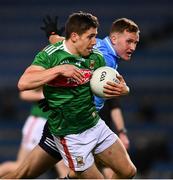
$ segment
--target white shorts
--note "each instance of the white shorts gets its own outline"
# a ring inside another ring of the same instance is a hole
[[[100,119],[97,124],[93,127],[79,134],[76,134],[68,135],[62,138],[54,136],[54,138],[56,145],[57,146],[66,165],[67,166],[73,170],[78,171],[83,171],[89,168],[94,162],[94,154],[97,154],[102,152],[113,144],[117,139],[117,135],[112,132],[102,119]]]
[[[29,116],[26,121],[23,127],[22,132],[22,146],[27,149],[30,150],[32,150],[39,142],[41,138],[44,126],[46,122],[46,119],[41,117]]]

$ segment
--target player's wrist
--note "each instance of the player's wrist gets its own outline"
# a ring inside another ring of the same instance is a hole
[[[120,134],[127,134],[127,130],[124,126],[124,128],[122,128],[118,130],[117,131],[118,136]]]
[[[47,36],[48,40],[52,35],[57,35],[57,32],[56,31],[52,31],[48,33],[47,32]]]
[[[52,31],[51,33],[50,31],[49,37],[52,35],[57,35],[57,32],[56,31]]]

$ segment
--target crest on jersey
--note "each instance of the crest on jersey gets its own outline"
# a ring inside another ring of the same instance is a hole
[[[95,60],[91,60],[90,62],[90,66],[89,66],[92,71],[94,69],[95,61]]]
[[[84,160],[83,162],[83,157],[81,156],[77,156],[76,159],[78,169],[79,168],[85,165]]]

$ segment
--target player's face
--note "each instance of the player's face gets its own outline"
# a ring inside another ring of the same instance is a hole
[[[139,33],[137,33],[133,32],[133,33],[126,31],[122,32],[124,33],[114,33],[111,38],[114,48],[118,56],[127,61],[130,60],[132,55],[136,48],[136,46],[139,41]]]
[[[83,56],[88,56],[92,51],[93,47],[96,43],[97,28],[90,28],[90,29],[86,31],[86,32],[79,36],[79,34],[75,43],[76,50],[78,55]]]

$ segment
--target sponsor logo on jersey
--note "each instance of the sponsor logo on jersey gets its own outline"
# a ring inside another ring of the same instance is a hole
[[[67,59],[66,59],[61,62],[59,63],[62,64],[69,64],[70,61]]]
[[[59,76],[53,80],[47,83],[49,86],[60,87],[73,87],[81,85],[87,83],[90,79],[92,74],[91,70],[85,69],[80,69],[84,75],[84,77],[81,84],[78,83],[75,79],[62,76]]]
[[[79,60],[77,61],[85,62],[87,60],[83,58],[80,58],[76,60]]]
[[[66,59],[64,60],[59,64],[69,64],[70,62],[70,60]],[[80,67],[81,65],[81,61],[77,61],[75,64],[75,65]]]

